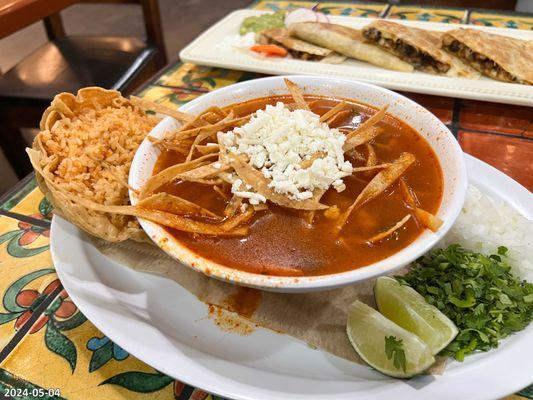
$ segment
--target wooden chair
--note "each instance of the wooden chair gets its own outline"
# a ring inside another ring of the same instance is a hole
[[[24,150],[27,145],[20,129],[38,127],[41,116],[55,94],[62,92],[75,93],[79,88],[89,86],[98,86],[115,89],[128,93],[163,67],[167,62],[157,0],[104,0],[97,3],[136,3],[141,5],[146,29],[146,43],[138,38],[118,37],[66,36],[59,13],[53,14],[43,19],[49,41],[0,77],[0,144],[6,157],[20,179],[32,170]]]

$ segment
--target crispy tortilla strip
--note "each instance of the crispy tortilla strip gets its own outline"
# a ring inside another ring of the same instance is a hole
[[[239,226],[249,221],[252,217],[254,213],[254,209],[250,206],[245,212],[231,217],[226,219],[224,223],[222,224],[225,230],[227,231],[231,231],[235,229]]]
[[[253,208],[255,212],[262,211],[268,210],[268,205],[265,203],[259,203],[261,204],[256,204],[252,205]]]
[[[300,164],[300,168],[305,169],[311,167],[314,161],[320,158],[322,158],[326,156],[326,153],[320,151],[310,155],[312,156],[308,159],[304,159]]]
[[[207,123],[209,124],[213,124],[218,122],[226,117],[227,113],[223,110],[220,108],[216,106],[212,106],[204,111],[201,115],[201,119]]]
[[[310,109],[308,105],[303,96],[303,92],[302,91],[295,83],[286,78],[284,80],[287,87],[290,93],[293,98],[296,105],[297,109],[301,109],[310,111]]]
[[[226,193],[222,190],[220,186],[216,185],[214,187],[213,185],[213,190],[219,194],[222,198],[226,200],[230,200],[230,198],[227,193]]]
[[[384,131],[382,129],[374,126],[359,131],[355,134],[350,134],[345,143],[343,147],[344,153],[348,152],[358,146],[362,145],[371,141]]]
[[[370,128],[374,126],[382,120],[385,116],[389,106],[390,105],[386,104],[373,115],[368,119],[365,121],[354,130],[347,135],[348,137],[349,138],[356,135],[361,132]]]
[[[343,110],[329,118],[326,122],[330,127],[334,126],[337,122],[348,116],[352,114],[353,110],[351,109],[347,109],[349,110]]]
[[[376,123],[377,124],[385,117],[388,107],[388,103],[380,109],[371,117],[358,127],[358,128],[347,134],[347,138],[343,148],[345,152],[350,150],[362,144],[369,142],[382,132],[375,127]]]
[[[349,106],[346,102],[342,101],[329,110],[320,117],[320,122],[324,122],[328,120],[344,109]]]
[[[391,235],[393,233],[399,229],[411,218],[411,214],[408,214],[393,226],[387,230],[383,232],[381,232],[371,237],[371,238],[367,240],[372,243],[380,241]]]
[[[216,178],[212,178],[210,179],[197,179],[193,181],[196,183],[214,186],[222,184],[224,182],[220,179]]]
[[[224,210],[224,214],[226,217],[230,217],[234,215],[242,204],[243,198],[235,195],[234,194],[226,206]]]
[[[182,173],[176,174],[175,179],[179,179],[189,181],[197,181],[210,178],[216,176],[221,172],[225,172],[231,169],[231,166],[226,164],[222,164],[219,162],[215,162],[210,164],[200,166],[196,168]]]
[[[242,236],[247,234],[248,228],[244,227],[237,228],[237,226],[247,221],[251,216],[249,215],[230,218],[219,224],[211,224],[197,221],[167,212],[156,210],[150,210],[134,206],[108,206],[97,204],[85,199],[77,198],[74,201],[91,210],[107,213],[133,216],[144,219],[178,230],[193,233],[218,236]]]
[[[415,210],[416,217],[419,219],[424,226],[435,232],[442,226],[443,222],[441,219],[426,211],[422,209],[417,207]]]
[[[158,146],[167,150],[173,150],[178,152],[186,156],[189,152],[191,143],[191,141],[184,141],[177,143],[172,143],[166,142],[162,139],[156,138],[151,136],[147,136],[147,139],[153,143],[154,145]]]
[[[185,123],[184,125],[180,127],[177,131],[183,131],[208,125],[212,125],[202,117],[205,114],[199,114],[197,115],[196,115],[193,121]]]
[[[443,49],[457,57],[481,73],[491,78],[506,82],[533,85],[533,46],[531,40],[527,41],[474,29],[455,29],[444,32],[442,39]]]
[[[137,205],[138,207],[150,210],[151,209],[167,212],[178,215],[189,215],[207,217],[220,221],[221,217],[214,213],[194,203],[180,197],[163,192],[161,192],[150,196],[139,201]]]
[[[377,156],[373,146],[371,144],[367,143],[366,142],[367,154],[366,166],[369,167],[377,165]]]
[[[426,211],[420,208],[418,201],[413,193],[412,189],[408,186],[404,178],[402,177],[399,184],[402,196],[408,208],[413,211],[413,215],[416,221],[421,223],[424,226],[430,229],[434,232],[438,230],[443,223],[441,219]]]
[[[218,153],[219,149],[219,147],[217,143],[208,143],[204,145],[196,145],[196,149],[203,155],[214,153]]]
[[[218,176],[223,181],[231,185],[237,180],[237,176],[235,174],[227,172],[221,172],[223,173],[219,173]]]
[[[188,232],[211,235],[238,236],[247,235],[248,227],[236,228],[235,220],[230,218],[222,223],[217,225],[210,224],[196,221],[170,213],[158,210],[154,211],[132,206],[112,206],[102,205],[69,193],[64,193],[58,189],[53,181],[49,180],[46,183],[56,199],[61,199],[62,204],[69,203],[69,207],[62,207],[62,215],[70,220],[74,217],[79,227],[91,233],[96,228],[102,228],[101,225],[103,216],[99,213],[133,216],[147,219],[156,223],[176,229]],[[28,154],[38,168],[36,169],[45,180],[46,178],[38,162],[39,153],[31,149],[27,149]],[[77,221],[79,212],[86,216],[81,221]],[[111,241],[121,241],[128,238],[120,236]],[[86,209],[94,212],[97,214],[87,214]],[[239,224],[247,221],[241,217]]]
[[[292,200],[287,196],[283,194],[276,193],[273,189],[269,187],[269,180],[264,177],[262,173],[251,166],[240,157],[234,154],[230,154],[230,161],[232,166],[239,177],[245,184],[252,186],[255,192],[256,192],[272,202],[285,207],[294,209],[311,210],[325,209],[327,206],[319,203],[319,201],[315,199],[316,195],[312,198],[300,201]]]
[[[312,198],[314,201],[319,202],[322,197],[326,192],[328,190],[324,189],[315,189],[314,194]],[[312,224],[314,220],[314,218],[316,214],[316,210],[312,210],[310,211],[306,211],[305,215],[305,219],[308,224]],[[328,207],[325,212],[331,208],[329,207]]]
[[[407,184],[404,178],[402,176],[399,181],[399,185],[401,192],[404,201],[408,207],[409,208],[414,209],[418,207],[418,202],[413,193],[411,189]]]
[[[380,195],[383,191],[398,179],[417,159],[411,153],[402,153],[398,159],[392,163],[392,165],[376,174],[374,177],[361,192],[351,206],[344,212],[340,218],[337,227],[340,231],[346,222],[351,213],[357,208]]]
[[[212,132],[217,133],[217,132],[232,126],[239,126],[245,123],[250,119],[250,115],[241,117],[230,120],[221,121],[215,124],[201,126],[185,130],[179,130],[170,132],[169,131],[161,141],[164,145],[168,144],[179,144],[182,140],[191,138],[197,136],[201,132]]]
[[[353,172],[364,172],[382,169],[388,168],[392,166],[394,164],[390,163],[382,163],[384,164],[371,165],[373,166],[357,167],[353,168]]]
[[[311,22],[294,23],[290,27],[290,31],[291,35],[314,44],[328,48],[346,56],[367,62],[388,69],[405,72],[412,72],[413,68],[410,64],[402,60],[398,57],[366,41],[361,31],[344,26],[335,24]]]
[[[186,161],[190,161],[192,158],[197,145],[214,135],[216,135],[219,130],[210,128],[211,129],[206,129],[202,132],[197,135],[194,140],[190,148],[189,154],[187,156]],[[234,119],[234,112],[232,111],[225,117],[220,122],[220,124],[223,124]]]
[[[335,219],[339,218],[340,214],[340,210],[337,205],[333,205],[326,210],[324,212],[324,216],[329,219]]]
[[[162,114],[170,116],[180,122],[192,122],[195,118],[195,116],[187,113],[172,109],[161,104],[156,103],[152,101],[144,99],[134,96],[130,96],[130,101],[135,105],[136,105],[144,110],[150,110]]]
[[[214,153],[212,153],[198,158],[192,161],[174,165],[165,169],[150,177],[146,183],[141,189],[141,198],[144,198],[152,194],[153,192],[164,184],[173,181],[177,175],[188,171],[200,166],[204,165],[207,160],[218,156]]]

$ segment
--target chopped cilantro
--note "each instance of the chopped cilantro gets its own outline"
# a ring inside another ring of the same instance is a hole
[[[498,254],[487,256],[466,250],[458,245],[452,245],[447,248],[433,250],[417,260],[408,274],[397,278],[401,283],[412,287],[425,297],[426,301],[435,306],[453,321],[459,329],[458,335],[442,352],[446,355],[452,355],[461,362],[466,355],[475,351],[485,351],[497,347],[500,340],[517,331],[524,329],[533,319],[533,284],[517,279],[510,271],[510,267],[504,259],[507,252],[506,248],[502,246],[497,249]]]
[[[386,336],[385,339],[385,351],[387,358],[393,360],[393,364],[396,369],[401,369],[406,373],[406,359],[404,350],[402,340],[397,338],[393,336]]]

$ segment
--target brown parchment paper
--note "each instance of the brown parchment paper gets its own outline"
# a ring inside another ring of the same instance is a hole
[[[368,280],[362,283],[328,291],[296,294],[290,294],[261,291],[260,303],[249,319],[258,325],[290,335],[322,350],[350,361],[362,364],[364,363],[353,349],[347,337],[346,331],[347,311],[351,303],[358,299],[370,305],[375,306],[373,291],[374,280]],[[170,278],[192,293],[201,301],[223,308],[227,308],[227,300],[239,290],[237,286],[210,278],[178,263],[152,244],[129,241],[118,243],[109,243],[99,239],[92,239],[94,244],[102,253],[121,264],[139,271],[154,273]],[[431,368],[430,373],[443,373],[444,362],[438,362]]]

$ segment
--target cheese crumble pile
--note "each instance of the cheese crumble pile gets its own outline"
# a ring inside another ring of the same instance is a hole
[[[337,129],[330,129],[326,123],[320,122],[320,116],[307,110],[289,110],[281,101],[274,106],[268,104],[264,110],[260,110],[244,125],[226,133],[219,133],[219,140],[230,152],[247,155],[252,165],[271,181],[269,185],[275,192],[286,195],[293,200],[303,200],[311,198],[315,189],[327,190],[332,185],[339,193],[346,188],[342,179],[352,173],[353,167],[344,157],[343,146],[347,137]],[[243,186],[234,184],[231,191],[238,196],[254,200],[253,203],[266,201],[263,196],[243,190]],[[310,166],[304,167],[312,159]]]

